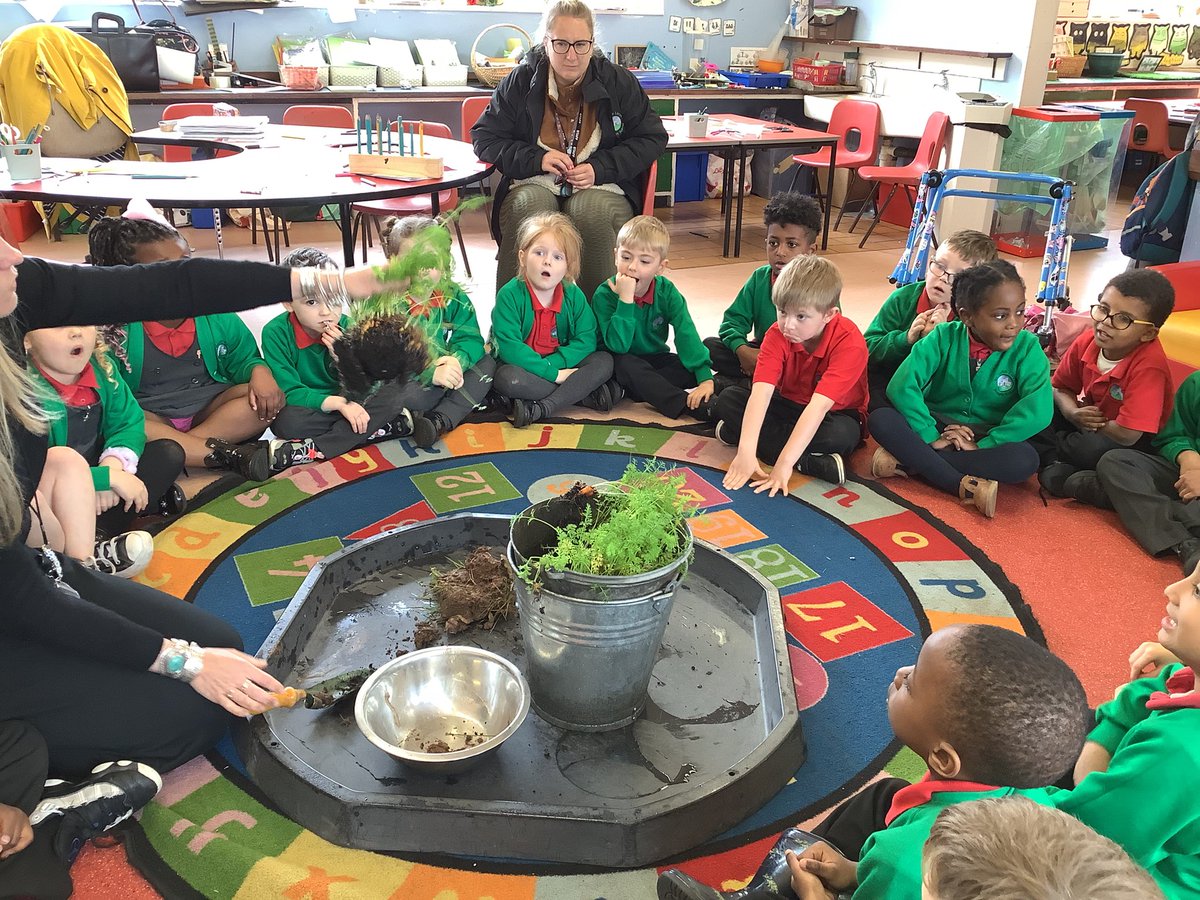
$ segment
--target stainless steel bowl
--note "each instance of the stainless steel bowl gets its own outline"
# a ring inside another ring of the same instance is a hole
[[[441,775],[463,772],[494,751],[522,725],[530,707],[530,690],[516,665],[495,653],[467,646],[438,646],[415,651],[385,664],[370,676],[356,697],[355,716],[359,729],[373,744],[413,768]],[[448,752],[430,752],[427,748],[439,740],[449,746]]]

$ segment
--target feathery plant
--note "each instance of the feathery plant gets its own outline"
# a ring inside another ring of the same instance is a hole
[[[594,503],[584,507],[580,523],[556,527],[557,544],[542,555],[525,561],[519,573],[530,584],[540,583],[540,572],[568,570],[576,573],[607,576],[627,576],[641,574],[663,567],[679,557],[686,547],[686,520],[699,511],[693,499],[682,492],[684,475],[669,475],[664,464],[648,459],[642,466],[631,460],[620,479],[596,492]]]

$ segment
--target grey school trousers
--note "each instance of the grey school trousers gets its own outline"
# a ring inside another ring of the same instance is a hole
[[[1126,529],[1146,551],[1153,555],[1165,553],[1183,541],[1200,537],[1200,500],[1181,501],[1174,486],[1180,475],[1179,467],[1160,456],[1131,449],[1120,449],[1108,452],[1098,461],[1097,472],[1102,486]]]
[[[584,248],[578,285],[589,301],[599,285],[615,273],[616,236],[620,229],[634,214],[629,202],[625,195],[604,190],[588,189],[574,192],[564,199],[541,184],[514,185],[505,198],[499,217],[501,236],[497,269],[497,291],[518,274],[518,242],[521,223],[531,216],[543,213],[562,212],[571,220],[580,233]]]

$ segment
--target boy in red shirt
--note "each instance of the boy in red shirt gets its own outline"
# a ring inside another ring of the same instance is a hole
[[[1173,385],[1158,332],[1174,307],[1174,292],[1169,280],[1159,273],[1145,268],[1121,273],[1109,281],[1091,311],[1094,330],[1082,334],[1071,344],[1052,377],[1056,413],[1049,427],[1032,440],[1041,458],[1039,482],[1050,495],[1092,502],[1100,491],[1096,470],[1100,458],[1110,450],[1129,447],[1151,451],[1150,440],[1163,427],[1172,409]]]
[[[844,458],[862,442],[867,404],[867,347],[861,331],[840,312],[842,279],[833,263],[824,258],[803,256],[792,259],[779,275],[771,292],[778,318],[765,334],[750,389],[732,385],[717,397],[717,438],[739,449],[722,483],[732,491],[750,481],[756,492],[787,493],[792,469],[838,485],[845,480]],[[760,466],[759,458],[775,465],[769,476]]]

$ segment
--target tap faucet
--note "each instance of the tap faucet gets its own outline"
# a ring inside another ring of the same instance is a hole
[[[934,85],[934,89],[941,89],[948,92],[950,89],[950,84],[948,76],[949,69],[944,69],[940,71],[940,81]]]
[[[867,74],[863,76],[864,88],[865,91],[865,82],[869,81],[871,89],[869,96],[874,98],[881,96],[878,89],[878,75],[876,69],[876,64],[873,62],[869,62]]]

